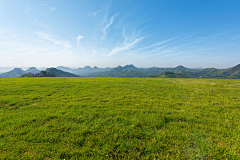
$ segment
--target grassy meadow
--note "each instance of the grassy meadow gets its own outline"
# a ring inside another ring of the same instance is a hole
[[[240,159],[240,80],[202,79],[121,78],[88,78],[84,77],[72,78],[57,78],[0,78],[0,159],[43,159],[47,160],[54,159]]]

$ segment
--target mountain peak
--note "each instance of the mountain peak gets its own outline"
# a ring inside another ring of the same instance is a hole
[[[231,68],[229,68],[229,70],[234,71],[240,70],[240,64],[237,65]]]
[[[91,67],[89,66],[85,66],[84,69],[91,69]]]
[[[14,68],[13,71],[24,71],[20,68]]]
[[[181,65],[180,65],[175,68],[185,68],[183,69],[187,68]]]
[[[44,71],[50,73],[55,76],[58,77],[78,77],[78,76],[71,73],[62,71],[63,70],[58,69],[51,67],[53,68],[48,68]]]
[[[126,65],[122,68],[127,69],[135,69],[136,67],[134,65],[130,64],[131,65]]]
[[[38,69],[35,67],[31,67],[28,69]]]

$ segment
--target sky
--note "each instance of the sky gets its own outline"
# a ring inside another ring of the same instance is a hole
[[[21,0],[0,0],[0,67],[49,67],[64,66],[74,68],[87,66],[108,67],[114,67],[132,64],[138,67],[174,67],[181,65],[191,68],[203,67],[228,68],[240,63],[240,0],[120,0]]]

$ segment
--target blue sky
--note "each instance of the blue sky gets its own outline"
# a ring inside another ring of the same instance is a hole
[[[196,67],[209,67],[224,68],[231,67],[240,63],[240,0],[120,0],[36,0],[32,1],[26,0],[0,0],[0,67],[12,66],[19,67],[46,67],[55,66],[80,67],[88,65],[102,67],[114,67],[120,65],[132,64],[138,67],[174,67],[180,65],[193,68]]]

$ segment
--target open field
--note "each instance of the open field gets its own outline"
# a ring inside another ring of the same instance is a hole
[[[147,78],[81,78],[12,78],[0,79],[0,155],[1,159],[78,159],[165,159],[240,159],[240,80],[190,79],[169,79]]]

